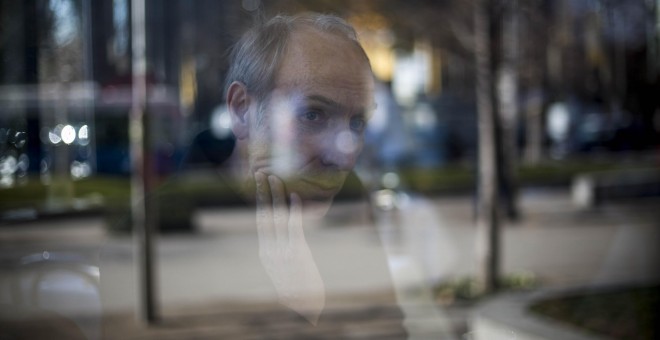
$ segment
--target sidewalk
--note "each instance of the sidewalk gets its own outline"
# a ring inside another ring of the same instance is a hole
[[[371,306],[367,308],[353,308],[348,305],[343,308],[335,308],[324,311],[325,324],[313,328],[307,321],[289,314],[282,314],[279,306],[267,303],[223,303],[215,302],[206,304],[186,307],[174,306],[163,311],[165,316],[162,321],[150,327],[139,325],[132,313],[122,313],[105,315],[103,323],[103,333],[105,339],[124,339],[129,338],[152,339],[320,339],[404,339],[397,316],[399,310],[385,304]],[[365,296],[353,296],[355,300]]]
[[[85,219],[61,224],[58,228],[29,225],[16,230],[0,229],[3,260],[25,251],[50,250],[98,254],[104,261],[98,295],[103,301],[103,319],[98,323],[102,311],[87,312],[90,328],[101,327],[104,338],[178,339],[189,338],[289,339],[300,333],[308,338],[396,338],[388,324],[388,305],[382,305],[366,310],[342,308],[332,310],[337,326],[302,334],[296,320],[279,320],[264,292],[250,289],[239,277],[224,281],[221,273],[213,271],[214,266],[234,266],[238,271],[243,266],[259,265],[227,257],[227,253],[249,251],[252,241],[244,228],[252,223],[252,214],[240,211],[225,212],[204,211],[197,217],[202,226],[201,232],[193,235],[167,235],[160,237],[158,247],[160,293],[164,323],[148,329],[137,325],[133,313],[135,296],[131,238],[106,235],[101,219]],[[571,203],[568,191],[524,190],[521,196],[522,219],[516,223],[506,223],[503,229],[503,273],[533,272],[545,286],[605,284],[632,284],[659,280],[660,248],[660,200],[649,199],[605,205],[595,210],[580,210]],[[432,283],[472,275],[475,267],[475,233],[472,198],[464,196],[430,198],[410,196],[403,203],[403,212],[395,216],[383,216],[379,221],[401,305],[406,312],[415,314],[411,324],[419,333],[434,332],[458,339],[466,333],[465,318],[469,313],[469,307],[460,305],[441,307],[432,300],[430,289]],[[328,251],[320,251],[318,261],[343,263],[330,251],[334,245],[341,244],[346,259],[369,250],[374,244],[361,228],[325,226],[309,230],[308,237],[324,240]],[[327,294],[344,297],[348,301],[369,295],[377,297],[380,285],[374,278],[333,288]],[[9,278],[4,272],[0,284],[4,294]],[[245,295],[231,294],[239,286]],[[223,279],[223,290],[213,283]],[[193,280],[200,277],[209,278],[201,283]],[[371,322],[373,314],[383,316]]]
[[[503,250],[502,257],[504,273],[530,272],[535,274],[544,286],[596,285],[611,284],[633,284],[658,280],[660,228],[657,207],[659,201],[652,199],[604,206],[595,210],[581,210],[572,204],[568,192],[563,190],[543,191],[523,191],[521,198],[522,219],[516,223],[505,222],[503,230]],[[434,306],[429,309],[430,296],[420,297],[423,292],[430,293],[430,283],[472,275],[476,259],[474,253],[475,231],[471,197],[442,197],[429,199],[411,196],[404,204],[404,213],[398,216],[385,216],[380,225],[390,258],[390,266],[400,294],[400,303],[413,306],[418,329],[427,329],[429,321],[433,332],[459,338],[467,332],[465,323],[471,307],[461,304],[447,307]],[[334,237],[333,242],[340,242],[348,248],[364,246],[353,242],[358,237],[354,229],[314,230],[324,237]],[[383,326],[363,324],[359,326],[363,338],[383,338],[383,334],[376,333],[369,335],[371,329],[377,333]],[[208,307],[208,321],[212,323],[214,311],[222,310],[221,304]],[[149,332],[156,332],[155,339],[164,336],[170,328],[157,327]],[[189,310],[182,310],[172,312],[181,315],[173,320],[186,320]],[[210,332],[226,332],[222,328],[200,327]],[[335,338],[337,333],[321,333],[316,336]],[[344,311],[347,315],[360,315],[359,311]],[[244,330],[239,333],[257,337],[254,333]],[[430,319],[424,321],[420,311],[424,311]],[[206,216],[208,222],[213,221],[213,212]],[[185,330],[177,329],[176,334],[187,334]],[[231,218],[241,219],[238,215]]]

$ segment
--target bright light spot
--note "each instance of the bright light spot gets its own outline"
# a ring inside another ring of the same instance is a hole
[[[219,118],[219,123],[220,127],[225,129],[227,130],[231,129],[231,118],[229,112],[225,111]]]
[[[76,17],[76,10],[72,1],[58,1],[54,0],[50,1],[49,8],[52,12],[54,19],[53,27],[54,31],[54,37],[57,44],[61,46],[69,43],[76,37],[77,33],[75,22],[77,22]]]
[[[17,167],[17,161],[15,157],[10,155],[1,159],[0,160],[0,175],[5,176],[13,174],[16,171]]]
[[[8,188],[13,186],[15,181],[14,174],[17,168],[17,162],[15,157],[11,156],[7,156],[0,159],[0,187]]]
[[[397,55],[392,82],[392,89],[396,99],[401,104],[405,106],[414,106],[420,93],[426,93],[426,85],[430,82],[431,68],[431,60],[432,56],[429,48],[423,44],[419,44],[415,46],[413,53],[405,55]]]
[[[57,125],[53,130],[49,131],[48,136],[49,139],[52,144],[58,144],[63,140],[60,136],[63,128],[62,125]]]
[[[399,175],[393,172],[389,172],[385,174],[384,174],[382,178],[382,182],[383,186],[384,187],[388,189],[393,189],[397,187],[400,183],[400,180]]]
[[[391,210],[396,206],[395,191],[387,189],[377,191],[372,194],[372,199],[375,205],[381,209],[387,211]]]
[[[565,104],[561,103],[554,103],[549,109],[547,117],[547,125],[548,133],[554,141],[561,141],[567,138],[570,126],[570,113],[568,108]]]
[[[80,144],[83,145],[87,145],[89,142],[89,130],[87,125],[84,125],[79,129],[78,134],[78,139]]]
[[[49,134],[49,140],[50,140],[52,144],[57,144],[61,142],[61,137],[54,133],[55,132],[50,131]]]
[[[78,179],[88,177],[91,173],[91,169],[90,165],[86,162],[73,161],[71,165],[70,171],[71,175],[74,179]]]
[[[70,125],[67,125],[62,128],[61,135],[61,140],[66,144],[72,144],[76,137],[76,132],[74,127]]]
[[[231,126],[231,117],[225,105],[221,105],[212,112],[211,117],[210,127],[212,133],[216,138],[221,139],[228,137],[232,133]]]
[[[335,140],[335,144],[338,150],[346,154],[354,153],[357,149],[358,146],[351,132],[347,131],[341,131],[337,136]]]

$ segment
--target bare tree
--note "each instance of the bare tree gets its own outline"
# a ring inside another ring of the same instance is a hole
[[[501,141],[498,152],[499,159],[498,164],[499,168],[500,190],[506,212],[509,219],[515,220],[518,216],[517,198],[518,192],[518,155],[517,134],[519,117],[518,92],[519,77],[518,62],[519,27],[518,12],[518,0],[506,0],[501,3],[500,11],[501,33],[501,55],[500,62],[496,64],[497,70],[497,90],[498,112],[500,116],[501,128]]]
[[[474,19],[476,75],[477,83],[476,88],[478,116],[479,149],[478,200],[477,235],[477,248],[478,270],[477,281],[481,291],[490,292],[496,290],[500,263],[499,251],[500,246],[498,202],[498,168],[497,164],[498,130],[497,98],[494,73],[496,69],[498,54],[497,46],[498,28],[493,0],[476,0],[474,11]]]

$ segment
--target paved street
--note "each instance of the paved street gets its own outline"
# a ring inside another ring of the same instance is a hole
[[[222,336],[234,338],[291,338],[296,332],[296,320],[280,320],[270,311],[274,304],[271,292],[254,284],[248,269],[260,265],[253,254],[256,242],[251,229],[253,214],[247,210],[220,211],[204,209],[195,216],[200,231],[194,234],[170,234],[161,236],[158,243],[158,271],[161,306],[166,321],[160,326],[149,330],[134,324],[132,312],[136,294],[131,237],[107,234],[101,218],[79,218],[0,227],[0,262],[3,266],[0,278],[0,304],[26,306],[31,303],[50,304],[66,315],[78,315],[74,319],[87,337],[212,338]],[[522,220],[506,224],[503,235],[503,268],[506,273],[531,272],[546,286],[635,283],[657,281],[660,256],[660,203],[656,198],[611,204],[587,211],[572,206],[567,190],[526,190],[521,195]],[[430,296],[431,283],[470,275],[475,269],[475,234],[472,199],[468,197],[442,197],[430,199],[416,196],[403,196],[399,198],[402,209],[397,214],[385,213],[377,218],[400,305],[406,315],[410,333],[421,339],[433,333],[436,338],[457,338],[465,331],[462,318],[469,311],[437,305]],[[351,303],[367,296],[378,302],[379,291],[385,289],[389,283],[361,271],[359,280],[334,280],[334,275],[325,283],[329,294],[346,303],[333,306],[339,330],[327,329],[308,334],[321,338],[346,337],[387,338],[387,324],[350,322],[378,312],[387,316],[388,306],[384,305],[368,311],[351,309]],[[331,216],[324,224],[306,229],[307,239],[320,245],[313,253],[317,261],[329,264],[330,270],[338,270],[357,258],[374,256],[381,248],[366,227],[351,224],[351,210],[361,208],[345,205],[340,216]],[[73,282],[84,295],[54,298],[37,290],[25,292],[24,286],[50,282]],[[257,315],[260,326],[240,321],[240,315]],[[57,273],[48,266],[56,261],[69,265]],[[231,272],[246,274],[227,277],[214,268],[231,268]],[[281,326],[276,333],[269,325],[274,322]],[[100,285],[98,274],[92,268],[100,268]]]

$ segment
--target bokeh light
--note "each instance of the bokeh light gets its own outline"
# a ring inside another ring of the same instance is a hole
[[[74,127],[70,125],[65,125],[67,126],[64,126],[61,132],[61,137],[62,141],[66,144],[70,144],[73,143],[76,137],[76,132]]]
[[[84,126],[81,126],[78,132],[78,143],[81,145],[85,145],[89,144],[89,129],[87,125],[82,125]]]

